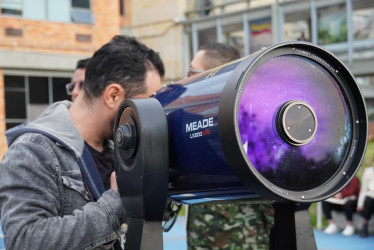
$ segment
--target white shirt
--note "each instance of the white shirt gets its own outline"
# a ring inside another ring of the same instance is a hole
[[[358,201],[358,207],[363,207],[366,196],[368,196],[372,198],[374,198],[374,166],[370,167],[367,167],[364,171],[362,178],[362,183]]]

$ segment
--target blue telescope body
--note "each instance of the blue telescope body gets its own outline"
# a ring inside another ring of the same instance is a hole
[[[115,146],[119,171],[132,172],[137,162],[142,161],[136,154],[149,154],[156,158],[149,162],[150,167],[144,167],[142,179],[158,173],[150,166],[158,164],[163,165],[155,155],[163,156],[168,167],[167,184],[164,188],[169,198],[181,203],[191,204],[215,201],[252,200],[289,201],[299,203],[310,203],[326,199],[343,189],[358,171],[365,152],[367,140],[367,118],[364,100],[354,78],[346,67],[328,51],[306,42],[289,42],[270,47],[233,62],[168,85],[159,90],[150,100],[128,99],[119,110],[115,124],[116,140]],[[159,126],[158,121],[165,118],[165,124]],[[140,145],[152,145],[144,151]],[[160,182],[149,185],[151,190]],[[130,177],[122,182],[132,182]],[[124,147],[122,141],[128,141]],[[146,136],[148,141],[142,141]]]

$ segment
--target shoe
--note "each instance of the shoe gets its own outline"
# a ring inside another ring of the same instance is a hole
[[[360,234],[360,237],[368,237],[368,225],[366,224],[365,223],[362,227]]]
[[[328,226],[324,231],[324,233],[329,234],[333,234],[339,231],[338,230],[338,229],[335,223],[332,223],[328,225]]]
[[[343,229],[342,235],[346,236],[350,236],[354,234],[354,227],[351,225],[347,225],[344,230]]]

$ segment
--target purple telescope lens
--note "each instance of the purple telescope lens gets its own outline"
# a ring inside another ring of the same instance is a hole
[[[351,127],[352,119],[344,96],[336,80],[322,66],[307,58],[295,55],[285,55],[272,58],[259,66],[245,84],[239,100],[238,113],[238,123],[241,142],[248,159],[257,172],[269,182],[282,188],[293,191],[300,191],[312,189],[318,187],[333,177],[345,160],[348,152],[351,135]],[[284,125],[285,138],[282,134],[277,124]],[[280,115],[282,110],[286,110],[286,114]],[[296,123],[303,124],[298,127]]]

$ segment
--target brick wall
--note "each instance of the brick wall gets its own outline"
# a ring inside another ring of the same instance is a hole
[[[157,1],[132,1],[132,7],[131,27],[132,34],[148,46],[160,53],[160,55],[165,65],[165,74],[164,83],[170,83],[170,81],[180,80],[184,77],[183,72],[183,28],[182,24],[176,24],[173,20],[177,17],[182,18],[184,15],[185,6],[186,4],[184,0],[161,0]]]
[[[124,16],[121,17],[121,26],[124,27],[130,27],[131,25],[131,1],[129,0],[122,0],[120,1],[124,1],[125,8],[125,12]]]
[[[83,54],[92,53],[102,45],[107,42],[115,35],[120,34],[121,19],[119,13],[119,5],[118,1],[108,0],[92,0],[92,10],[95,21],[94,25],[45,21],[31,20],[0,15],[0,49],[45,51],[43,52]],[[6,29],[13,31],[14,36],[5,35]],[[90,41],[77,41],[77,36],[83,37]],[[21,34],[21,36],[16,36]]]

